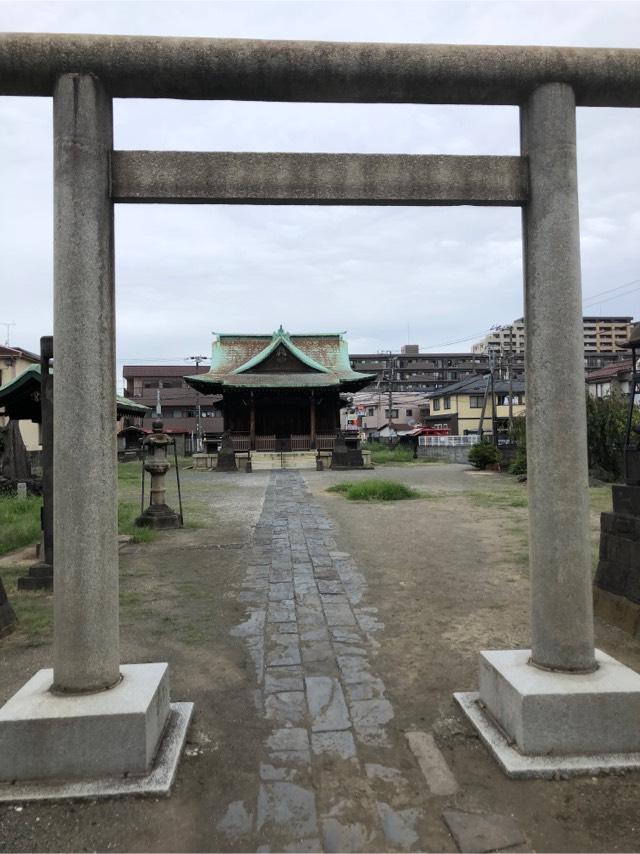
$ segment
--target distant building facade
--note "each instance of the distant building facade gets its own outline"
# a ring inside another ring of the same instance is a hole
[[[631,316],[585,316],[583,319],[584,355],[604,353],[624,353],[624,343],[629,337],[633,320]],[[512,323],[495,328],[479,342],[473,345],[472,349],[475,354],[488,354],[491,350],[506,353],[511,352],[518,355],[523,355],[525,350],[525,325],[524,318],[519,318]]]
[[[172,432],[184,431],[195,436],[199,421],[202,434],[221,434],[223,427],[222,413],[219,406],[220,396],[204,397],[186,383],[184,377],[188,375],[208,373],[209,367],[205,365],[195,367],[187,364],[182,366],[136,365],[124,365],[123,370],[125,385],[124,393],[127,398],[149,407],[149,412],[143,420],[141,426],[149,430],[155,417],[156,405],[160,404],[161,416],[166,428]]]
[[[420,353],[418,345],[405,345],[399,353],[354,354],[350,358],[353,370],[374,374],[376,378],[372,385],[388,389],[390,381],[394,392],[423,392],[432,390],[474,375],[480,370],[488,367],[488,355],[469,353]]]
[[[422,413],[428,405],[427,393],[399,392],[392,394],[391,410],[389,407],[389,395],[365,390],[349,397],[347,406],[342,410],[341,419],[341,428],[347,430],[356,430],[367,435],[375,434],[391,421],[395,425],[405,425],[409,429],[421,425]]]

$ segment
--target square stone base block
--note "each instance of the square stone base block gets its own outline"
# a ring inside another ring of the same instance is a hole
[[[147,774],[151,767],[170,713],[168,667],[166,663],[125,665],[121,666],[122,682],[109,690],[87,695],[60,695],[51,693],[54,672],[50,669],[39,670],[0,710],[0,782],[54,779],[83,779]]]
[[[38,781],[9,783],[0,783],[0,803],[55,801],[71,799],[93,799],[109,797],[140,796],[167,797],[171,791],[193,711],[193,703],[171,703],[169,716],[150,770],[146,775],[94,778],[82,780]]]
[[[479,694],[458,694],[454,696],[505,770],[513,776],[551,776],[555,773],[593,773],[604,770],[640,767],[640,675],[596,649],[597,671],[589,674],[569,674],[543,671],[529,664],[530,650],[490,651],[481,653]]]

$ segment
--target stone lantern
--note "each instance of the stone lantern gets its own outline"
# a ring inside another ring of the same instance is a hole
[[[163,432],[163,422],[155,419],[152,423],[152,433],[143,439],[142,443],[144,452],[143,463],[143,469],[149,472],[151,478],[150,495],[150,504],[135,521],[136,526],[166,529],[180,527],[182,523],[182,514],[178,515],[175,511],[166,504],[166,489],[165,478],[170,466],[167,454],[168,447],[175,444],[173,439]],[[142,503],[144,503],[144,472],[143,470]],[[176,476],[178,477],[177,467]]]

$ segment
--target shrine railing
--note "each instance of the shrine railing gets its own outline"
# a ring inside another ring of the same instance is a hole
[[[305,451],[310,450],[311,446],[311,435],[291,435],[291,451]]]
[[[277,451],[277,442],[275,434],[273,435],[264,435],[255,437],[255,451]]]
[[[231,437],[233,445],[234,451],[239,451],[243,452],[246,451],[250,451],[250,438],[249,434],[241,434],[233,433]]]
[[[316,450],[333,450],[335,443],[335,435],[316,435]]]

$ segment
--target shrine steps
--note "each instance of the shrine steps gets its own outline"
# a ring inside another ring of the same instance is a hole
[[[286,469],[316,469],[316,451],[295,451],[293,452],[252,452],[251,457],[252,469],[255,471],[261,470]]]

